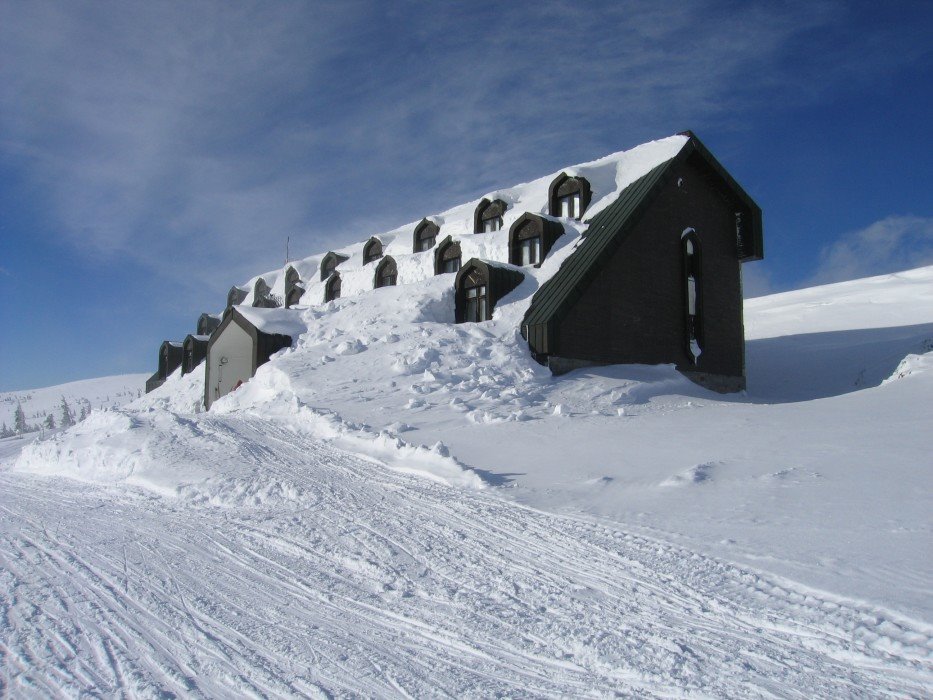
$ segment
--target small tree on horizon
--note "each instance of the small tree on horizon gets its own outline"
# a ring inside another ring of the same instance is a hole
[[[48,414],[44,423],[45,428],[50,430],[54,430],[56,426],[53,414]]]
[[[75,424],[74,415],[64,396],[62,396],[60,407],[61,413],[60,424],[62,428],[66,428]]]
[[[26,423],[26,419],[21,405],[18,401],[14,414],[14,427],[13,429],[16,434],[22,434],[28,432],[28,427]]]

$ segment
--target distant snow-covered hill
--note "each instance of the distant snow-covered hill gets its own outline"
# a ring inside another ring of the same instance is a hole
[[[118,407],[142,395],[147,374],[128,374],[82,380],[49,387],[19,391],[0,392],[0,422],[12,427],[14,414],[17,404],[21,405],[28,424],[39,426],[50,412],[58,423],[63,398],[73,410],[80,412],[82,406],[89,410]]]
[[[240,388],[202,412],[203,375],[173,376],[158,390],[24,449],[18,460],[0,458],[6,517],[0,531],[7,580],[0,597],[11,623],[4,664],[12,687],[80,693],[105,682],[130,694],[409,695],[681,695],[922,696],[933,683],[930,589],[933,585],[933,471],[929,403],[933,391],[933,267],[750,300],[746,305],[748,392],[721,396],[694,385],[670,367],[620,366],[579,370],[557,378],[532,361],[516,327],[536,283],[530,280],[502,301],[492,322],[454,325],[449,275],[359,294],[300,312],[309,330]]]

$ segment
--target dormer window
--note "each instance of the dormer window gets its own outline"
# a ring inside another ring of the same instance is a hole
[[[580,220],[588,206],[591,198],[591,189],[589,183],[585,178],[568,176],[563,172],[552,183],[549,189],[549,207],[551,216]]]
[[[415,229],[414,236],[413,251],[417,253],[429,250],[435,245],[437,236],[439,232],[439,227],[433,222],[424,219]]]
[[[474,219],[474,233],[485,233],[498,231],[502,229],[504,224],[504,214],[508,206],[503,200],[499,199],[491,201],[487,199],[483,199],[479,204],[475,212]]]
[[[372,238],[364,245],[363,252],[363,264],[365,265],[383,257],[383,244],[376,238]]]
[[[327,253],[321,261],[320,270],[320,278],[322,282],[327,279],[339,264],[347,260],[347,256],[338,254],[331,251]]]
[[[272,294],[271,289],[264,279],[260,277],[256,281],[254,287],[254,292],[252,306],[260,308],[276,308],[281,306],[282,299]]]
[[[305,290],[300,275],[295,267],[291,266],[286,270],[285,283],[285,307],[290,308],[299,302]]]
[[[513,268],[504,267],[499,264],[472,258],[464,263],[462,269],[458,272],[454,282],[455,298],[455,319],[457,323],[470,322],[474,323],[491,320],[497,302],[521,283],[524,275]]]
[[[341,279],[339,273],[334,273],[325,285],[324,301],[327,302],[333,301],[340,298],[341,290]]]
[[[240,304],[245,300],[248,295],[248,290],[235,286],[228,292],[227,301],[227,307],[229,307]]]
[[[435,255],[435,275],[439,274],[450,273],[459,271],[461,264],[461,251],[460,244],[454,241],[448,236],[441,244],[438,248]]]
[[[397,284],[397,268],[395,260],[390,257],[385,257],[376,269],[374,284],[375,288],[394,286]]]
[[[563,232],[563,228],[560,223],[535,214],[525,213],[511,225],[509,236],[509,263],[516,265],[539,265],[548,253],[556,240]]]

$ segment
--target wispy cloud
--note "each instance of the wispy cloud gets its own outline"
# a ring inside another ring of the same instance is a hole
[[[571,161],[582,160],[742,110],[779,93],[786,99],[808,99],[786,64],[796,45],[821,28],[830,33],[845,7],[831,1],[786,5],[709,2],[675,4],[624,2],[583,9],[576,3],[478,3],[459,8],[436,4],[327,3],[68,3],[8,0],[0,9],[0,150],[44,195],[49,225],[88,254],[135,257],[163,281],[191,280],[218,289],[278,262],[285,235],[309,253],[366,236],[378,222],[388,229],[494,188],[533,177]],[[850,60],[834,71],[870,70]]]
[[[847,233],[821,251],[818,268],[804,286],[829,283],[894,272],[933,264],[933,218],[910,216],[890,216],[863,229]]]

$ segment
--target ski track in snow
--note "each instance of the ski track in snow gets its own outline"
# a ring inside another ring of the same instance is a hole
[[[274,421],[232,415],[204,417],[198,424],[205,437],[224,447],[223,455],[255,468],[268,487],[262,498],[232,488],[225,501],[211,501],[194,486],[173,499],[126,487],[93,486],[63,479],[0,471],[0,643],[2,695],[259,696],[489,697],[498,695],[664,697],[923,697],[933,684],[933,626],[876,607],[847,600],[600,523],[526,508],[491,492],[456,488],[394,471]],[[158,444],[160,462],[188,459],[185,443],[170,439]]]

